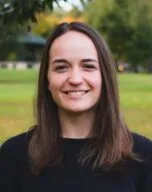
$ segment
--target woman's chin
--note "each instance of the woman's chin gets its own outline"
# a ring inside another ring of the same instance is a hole
[[[60,110],[70,114],[77,115],[84,113],[87,113],[91,111],[93,109],[89,108],[82,108],[82,106],[80,107],[70,107],[72,108],[68,107],[64,108],[60,108]]]

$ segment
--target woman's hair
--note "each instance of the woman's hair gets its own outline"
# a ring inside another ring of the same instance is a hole
[[[94,138],[88,147],[83,149],[80,153],[78,161],[82,165],[88,163],[94,159],[92,166],[93,169],[104,167],[111,168],[126,158],[135,159],[135,156],[132,150],[133,144],[132,137],[121,115],[119,105],[118,85],[117,83],[115,65],[107,45],[103,38],[93,29],[89,26],[83,23],[77,22],[73,22],[71,23],[63,23],[58,25],[48,39],[44,49],[39,75],[37,99],[35,109],[36,125],[34,126],[29,145],[29,155],[32,162],[33,173],[37,174],[48,165],[53,166],[62,163],[62,151],[61,129],[58,116],[56,103],[54,101],[48,88],[48,81],[47,77],[49,62],[49,52],[54,40],[69,31],[76,31],[84,34],[90,38],[95,45],[98,55],[102,79],[102,89],[98,105],[95,119],[95,123],[92,130],[92,137]]]

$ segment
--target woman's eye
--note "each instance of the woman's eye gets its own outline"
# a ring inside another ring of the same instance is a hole
[[[96,67],[92,64],[84,64],[83,67],[90,70],[96,69],[94,68]]]
[[[66,66],[56,66],[55,69],[55,71],[59,72],[63,72],[67,70],[68,67]]]

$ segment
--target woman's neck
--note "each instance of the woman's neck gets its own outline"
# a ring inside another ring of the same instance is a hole
[[[59,109],[59,116],[62,133],[62,137],[67,138],[83,138],[90,137],[90,136],[94,122],[95,116],[95,112],[91,111],[93,110],[90,111],[78,114],[72,114],[61,109]]]

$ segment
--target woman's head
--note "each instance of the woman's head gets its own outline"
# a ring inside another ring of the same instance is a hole
[[[95,47],[91,39],[82,33],[75,31],[70,30],[56,39],[54,41],[51,46],[49,53],[49,63],[48,72],[47,76],[49,85],[48,86],[51,95],[53,99],[57,105],[59,113],[60,112],[79,114],[84,113],[91,112],[91,114],[95,112],[96,105],[99,100],[101,91],[101,86],[102,82],[101,77],[100,67],[98,59],[98,55]]]
[[[110,52],[105,42],[99,34],[93,29],[87,25],[82,23],[74,22],[72,23],[64,23],[59,25],[52,34],[49,38],[45,47],[41,66],[40,70],[39,85],[39,92],[41,95],[41,100],[45,100],[46,102],[52,104],[55,108],[55,102],[60,107],[66,106],[64,104],[63,99],[70,105],[69,101],[71,101],[71,104],[75,110],[80,104],[83,109],[83,104],[87,104],[87,100],[88,102],[88,108],[94,105],[98,100],[99,105],[101,103],[107,108],[109,103],[110,106],[112,104],[108,100],[115,94],[111,91],[115,91],[116,81],[114,76],[115,72],[114,64],[112,60]],[[86,99],[90,97],[83,97],[84,101],[77,103],[78,99],[73,97],[74,106],[72,103],[72,99],[68,100],[67,97],[62,97],[69,91],[80,91],[78,90],[89,92],[84,96],[90,96],[91,101]],[[55,69],[64,66],[64,70],[60,71]],[[70,71],[67,76],[67,72],[65,68],[69,67],[68,71]],[[68,81],[66,80],[69,79],[69,84],[63,84]],[[92,67],[92,69],[86,69],[86,67]],[[77,63],[79,65],[74,65]]]
[[[95,121],[91,134],[97,140],[90,148],[82,153],[80,161],[82,164],[89,161],[97,154],[94,164],[95,168],[100,167],[102,163],[112,165],[118,162],[124,156],[132,156],[132,141],[131,136],[121,116],[119,108],[119,100],[117,83],[114,63],[107,45],[103,38],[93,29],[89,26],[83,23],[75,22],[70,23],[63,23],[57,26],[49,38],[45,46],[42,59],[39,76],[37,101],[36,108],[36,121],[37,123],[35,131],[30,143],[29,150],[30,156],[38,170],[41,170],[49,161],[51,165],[61,162],[60,140],[62,135],[58,115],[58,107],[71,112],[80,112],[89,110],[92,107],[96,107]]]

